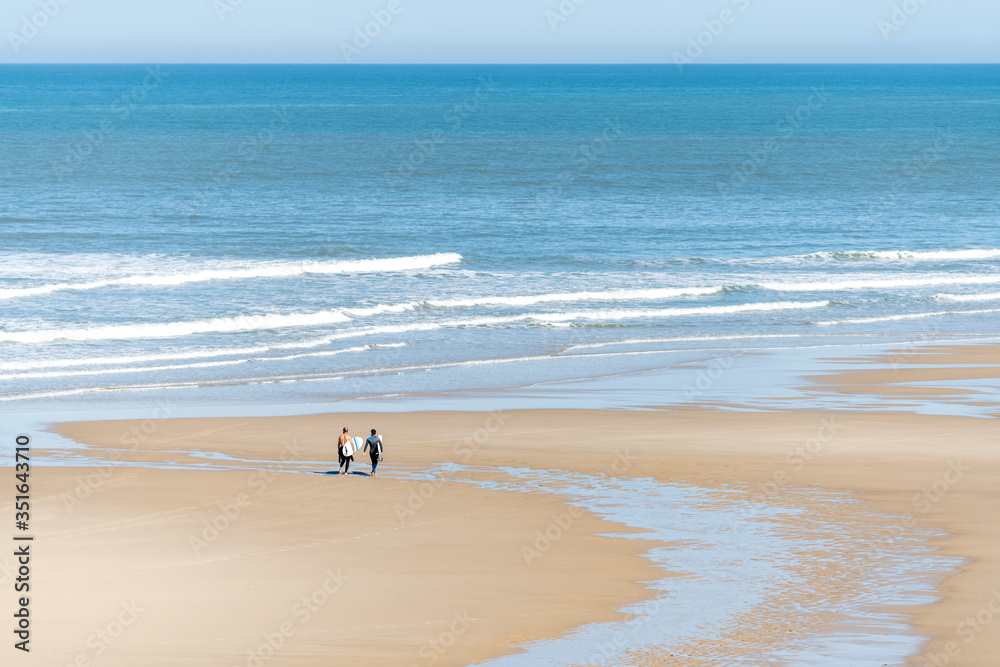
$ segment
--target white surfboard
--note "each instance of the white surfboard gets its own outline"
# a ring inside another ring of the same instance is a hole
[[[355,453],[361,450],[364,444],[364,439],[359,437],[353,437],[346,442],[342,447],[343,456],[351,456]]]

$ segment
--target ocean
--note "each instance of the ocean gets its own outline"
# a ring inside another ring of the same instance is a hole
[[[0,401],[10,410],[137,408],[165,400],[179,406],[333,405],[359,397],[436,395],[656,371],[640,393],[618,392],[615,405],[674,404],[690,398],[671,376],[677,365],[751,351],[961,340],[994,335],[1000,306],[1000,112],[1000,66],[604,66],[0,66]]]

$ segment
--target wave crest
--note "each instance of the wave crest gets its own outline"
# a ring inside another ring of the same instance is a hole
[[[323,311],[318,313],[281,315],[271,314],[228,317],[189,321],[100,326],[87,328],[43,330],[18,332],[0,332],[0,342],[31,344],[41,344],[59,341],[90,341],[120,339],[172,338],[204,333],[253,331],[291,327],[314,326],[350,321],[349,317],[338,311]]]
[[[1000,249],[967,249],[960,250],[915,251],[899,250],[873,251],[841,251],[812,253],[798,257],[806,259],[820,260],[855,261],[938,261],[961,260],[974,260],[1000,258]]]
[[[203,269],[195,271],[144,275],[135,275],[112,279],[73,283],[57,283],[24,288],[10,288],[0,289],[0,300],[6,300],[47,294],[59,291],[82,291],[112,287],[146,286],[151,287],[173,286],[191,283],[224,280],[242,280],[262,278],[279,278],[294,277],[309,274],[338,274],[395,272],[425,269],[461,262],[463,257],[457,253],[438,253],[431,255],[371,259],[273,263],[241,268],[215,269]]]
[[[1000,299],[1000,292],[992,292],[994,293],[972,294],[966,294],[962,295],[956,294],[938,294],[935,298],[946,301],[961,302],[991,301]]]
[[[875,317],[852,319],[821,321],[813,323],[819,326],[831,326],[843,324],[864,324],[921,319],[947,316],[964,315],[987,314],[1000,312],[1000,309],[986,309],[984,310],[956,311],[942,311]]]
[[[990,275],[986,276],[972,276],[913,278],[899,278],[883,279],[877,278],[861,280],[801,282],[772,282],[758,283],[760,288],[776,291],[832,291],[881,288],[886,289],[954,285],[975,285],[996,284],[1000,283],[1000,275]]]

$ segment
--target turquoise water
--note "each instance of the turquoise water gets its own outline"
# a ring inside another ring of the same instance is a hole
[[[175,405],[320,404],[360,396],[515,386],[663,367],[727,350],[963,338],[995,332],[1000,303],[1000,243],[996,229],[1000,175],[1000,68],[993,66],[709,66],[685,69],[651,66],[0,66],[0,398],[9,409],[141,407],[167,396]],[[662,403],[684,399],[679,382],[664,382]]]

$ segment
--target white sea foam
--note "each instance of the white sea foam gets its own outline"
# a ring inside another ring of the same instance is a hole
[[[721,293],[725,288],[721,286],[711,287],[625,289],[601,291],[589,291],[510,296],[486,296],[461,299],[430,299],[394,304],[379,304],[368,307],[344,307],[341,311],[354,317],[364,317],[383,314],[393,314],[412,311],[421,307],[443,308],[468,308],[480,306],[506,306],[521,307],[544,303],[567,303],[587,301],[620,301],[657,300],[691,296],[707,296]]]
[[[276,357],[258,358],[252,360],[255,361],[267,362],[271,361],[285,361],[303,358],[307,358],[333,356],[346,353],[366,351],[373,349],[375,346],[366,345],[334,350],[327,350]],[[397,347],[405,345],[404,343],[397,344],[385,345],[380,347]]]
[[[222,361],[154,366],[136,366],[93,369],[74,371],[35,371],[15,373],[0,376],[0,380],[41,379],[106,375],[174,370],[186,370],[234,365],[252,362],[266,362],[285,361],[311,357],[333,356],[346,353],[366,351],[379,347],[397,347],[405,345],[405,343],[378,346],[366,345],[340,349],[272,357],[256,357]]]
[[[201,350],[194,352],[170,354],[123,356],[95,357],[71,359],[48,359],[32,361],[24,361],[0,363],[0,371],[14,370],[21,371],[51,368],[124,365],[132,365],[160,361],[168,361],[211,358],[227,356],[242,356],[266,353],[273,348],[266,346],[231,348],[220,348],[212,350]]]
[[[89,341],[123,339],[142,339],[179,337],[203,333],[253,331],[324,325],[351,321],[350,317],[338,310],[310,313],[276,315],[240,316],[181,322],[119,325],[72,329],[61,329],[15,332],[0,332],[0,342],[31,344],[42,344],[60,341]],[[585,311],[562,313],[529,313],[507,316],[381,326],[364,329],[353,329],[320,339],[328,342],[344,337],[431,330],[448,327],[482,326],[530,321],[543,322],[553,324],[578,320],[609,320],[696,315],[714,315],[747,312],[815,308],[829,305],[828,301],[803,302],[752,303],[738,305],[685,308]]]
[[[32,343],[36,344],[60,341],[85,341],[177,337],[200,333],[252,331],[319,325],[349,321],[351,319],[338,311],[324,311],[319,313],[282,315],[247,316],[187,322],[110,326],[81,329],[47,330],[31,332],[0,332],[0,342]],[[373,335],[433,330],[450,327],[481,326],[512,323],[527,320],[526,316],[508,316],[356,328],[303,341],[258,348],[223,348],[218,355],[238,354],[240,350],[262,350],[318,347],[340,339]],[[122,358],[139,360],[197,358],[203,353],[190,353],[190,355],[145,355],[140,357]],[[88,359],[79,362],[90,364]],[[211,352],[204,356],[214,356]]]
[[[793,256],[792,260],[798,258],[828,260],[853,261],[934,261],[963,260],[974,260],[1000,258],[1000,249],[965,249],[958,250],[914,251],[902,250],[818,252],[800,256]]]
[[[704,257],[672,258],[650,261],[638,261],[630,260],[627,264],[642,266],[667,266],[680,264],[717,263],[731,265],[754,264],[795,264],[823,262],[841,263],[846,262],[891,262],[898,263],[966,261],[988,260],[1000,258],[1000,249],[979,248],[975,249],[917,251],[909,250],[856,250],[824,251],[795,255],[785,255],[758,257]]]
[[[606,341],[597,343],[573,345],[566,348],[563,352],[569,352],[575,350],[627,345],[680,342],[712,342],[736,340],[807,338],[816,338],[815,334],[775,334],[773,335],[747,335],[725,336],[700,336],[632,339],[627,339],[615,341]]]
[[[41,295],[59,291],[74,290],[88,290],[121,286],[149,286],[153,287],[170,286],[207,281],[294,277],[309,274],[339,274],[395,272],[425,269],[461,262],[462,256],[456,253],[438,253],[433,255],[357,260],[345,260],[263,263],[241,268],[208,269],[144,275],[134,275],[97,281],[56,283],[31,287],[0,289],[0,300]]]
[[[33,392],[4,394],[0,396],[0,402],[5,402],[21,400],[31,400],[51,398],[57,398],[80,395],[104,393],[121,393],[133,391],[153,391],[195,388],[215,384],[210,381],[196,381],[194,382],[184,382],[136,385],[101,386],[59,390],[53,390]]]
[[[832,291],[866,289],[888,289],[951,285],[973,285],[1000,284],[1000,275],[973,276],[969,275],[957,276],[911,277],[888,278],[871,278],[859,280],[800,282],[766,282],[757,284],[760,288],[776,291]]]
[[[380,304],[369,307],[349,307],[341,308],[340,311],[353,317],[367,317],[384,314],[396,314],[415,310],[420,303],[416,302],[393,304]]]
[[[117,387],[111,388],[107,387],[89,388],[21,393],[8,394],[0,395],[0,402],[6,402],[20,400],[32,400],[52,398],[57,398],[95,393],[128,391],[134,388],[125,386],[127,387]],[[165,387],[151,387],[151,389],[167,388]],[[143,388],[135,388],[135,390],[140,390]]]
[[[216,367],[246,363],[246,359],[223,361],[141,367],[113,368],[94,369],[75,371],[37,371],[0,375],[0,380],[6,380],[61,378],[129,373],[153,371],[184,370]]]
[[[138,365],[153,362],[216,358],[230,356],[237,356],[244,358],[255,355],[260,355],[275,350],[299,349],[317,347],[325,345],[328,341],[326,337],[266,346],[219,348],[180,353],[122,356],[114,356],[79,358],[49,359],[0,363],[0,371],[16,370],[21,371],[56,368],[127,365]],[[406,343],[369,345],[369,347],[405,347]]]
[[[320,338],[318,345],[348,338],[387,334],[396,334],[438,330],[445,328],[481,327],[534,321],[554,325],[575,320],[605,320],[694,315],[714,315],[747,312],[820,308],[830,305],[829,301],[804,302],[753,303],[740,305],[685,308],[598,311],[580,311],[572,313],[529,313],[511,316],[458,319],[395,325],[384,325],[351,329]]]
[[[1000,292],[992,292],[994,293],[971,294],[940,294],[936,295],[936,298],[944,301],[963,302],[990,301],[1000,299]]]
[[[789,302],[751,303],[728,306],[716,306],[685,308],[616,310],[588,311],[548,314],[532,314],[528,317],[533,320],[545,322],[564,322],[576,320],[600,321],[666,317],[733,314],[748,312],[758,312],[822,308],[830,305],[830,301],[813,301],[811,302]]]
[[[124,340],[179,337],[203,333],[253,331],[292,327],[315,326],[350,321],[349,317],[338,311],[323,311],[318,313],[278,315],[274,314],[247,316],[226,317],[191,321],[101,326],[84,328],[12,332],[0,332],[0,342],[8,342],[30,344],[40,344],[62,341]]]
[[[350,329],[332,334],[317,340],[324,344],[348,338],[387,334],[394,334],[436,330],[444,328],[459,328],[511,324],[525,321],[528,317],[521,315],[515,316],[487,317],[427,322],[393,325],[383,325]]]
[[[689,296],[706,296],[721,293],[725,287],[719,286],[711,287],[624,289],[601,291],[588,291],[515,296],[491,296],[463,299],[439,300],[426,300],[419,303],[438,308],[456,308],[486,305],[528,306],[541,303],[560,302],[648,300],[666,299]]]
[[[988,309],[984,310],[956,311],[941,311],[866,318],[822,321],[813,323],[820,326],[830,326],[844,324],[864,324],[929,318],[947,316],[962,315],[985,314],[1000,312],[1000,309]]]

